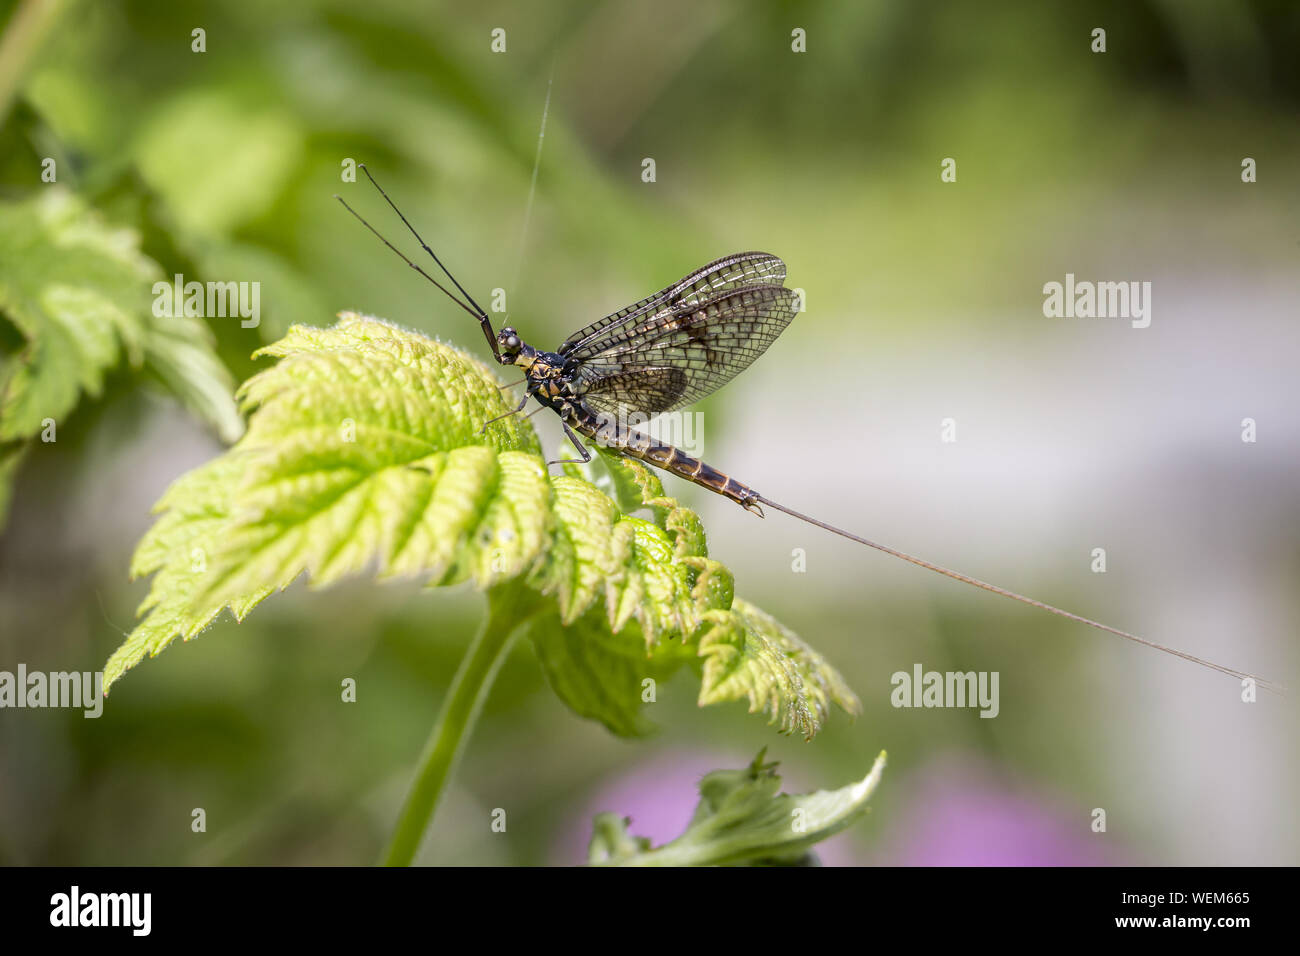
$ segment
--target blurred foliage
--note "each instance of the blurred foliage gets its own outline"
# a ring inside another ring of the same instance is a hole
[[[756,247],[780,253],[809,295],[809,314],[781,342],[799,384],[827,353],[887,360],[893,345],[978,319],[993,333],[1028,275],[1055,275],[1085,236],[1121,258],[1125,211],[1151,212],[1153,233],[1219,243],[1257,257],[1260,235],[1292,269],[1298,191],[1284,176],[1245,198],[1232,175],[1247,140],[1263,171],[1290,169],[1300,149],[1299,7],[1287,1],[1040,3],[559,2],[462,6],[401,1],[69,0],[32,55],[0,126],[0,200],[17,210],[60,188],[111,234],[130,229],[162,276],[262,282],[262,323],[206,318],[220,361],[238,381],[258,370],[250,355],[300,323],[354,307],[468,345],[478,332],[350,220],[330,197],[339,192],[395,240],[400,226],[367,187],[340,179],[345,159],[365,160],[469,290],[504,289],[512,321],[542,345],[725,252]],[[352,863],[374,859],[425,733],[482,608],[473,593],[431,597],[419,589],[344,582],[320,595],[292,592],[245,623],[158,659],[118,687],[99,721],[69,711],[0,715],[0,861],[14,863]],[[1099,804],[1128,808],[1128,835],[1159,859],[1202,862],[1177,822],[1152,831],[1143,792],[1116,778],[1098,734],[1116,733],[1124,693],[1090,673],[1064,628],[962,596],[922,601],[907,593],[872,601],[858,563],[817,583],[765,588],[763,605],[815,641],[864,693],[864,720],[832,723],[811,749],[780,741],[784,767],[809,779],[846,779],[888,744],[895,781],[857,832],[871,845],[912,800],[906,774],[946,751],[977,754],[1049,785],[1070,813]],[[0,544],[0,668],[93,669],[117,646],[144,588],[123,583],[132,547],[149,525],[148,507],[178,475],[221,452],[219,437],[140,389],[131,351],[141,312],[57,383],[64,397],[96,385],[51,442],[0,446],[0,489],[15,475],[11,521]],[[495,863],[581,859],[581,844],[556,844],[556,824],[608,780],[658,752],[755,753],[768,731],[729,713],[699,714],[695,687],[679,678],[660,687],[657,742],[631,748],[557,705],[526,645],[507,662],[423,861]],[[901,714],[887,706],[887,675],[901,658],[960,668],[975,652],[1003,660],[1003,692],[1039,719],[984,721],[953,713]],[[715,530],[713,550],[731,560],[788,564],[788,537],[768,521],[773,557],[753,555]],[[529,233],[523,234],[542,106],[552,79],[551,108]],[[705,405],[719,432],[752,387],[743,378]],[[15,313],[0,308],[0,352],[11,358],[28,342]],[[954,155],[974,188],[936,191],[938,158]],[[752,433],[773,454],[770,474],[821,463],[777,460],[788,438]],[[1086,37],[1101,22],[1110,36],[1104,60],[1090,54]],[[340,675],[358,678],[359,705],[339,706]],[[510,807],[509,834],[490,834],[487,811]],[[809,54],[789,54],[791,27],[808,30]],[[209,834],[189,832],[192,807],[208,809]],[[508,53],[489,52],[491,28],[507,29]],[[40,182],[43,159],[56,160],[58,187]],[[645,156],[657,159],[658,183],[639,181]],[[206,30],[206,53],[191,52],[194,28]],[[0,24],[11,24],[18,4],[0,1]],[[802,391],[783,401],[821,412]],[[85,270],[80,254],[48,267]],[[1089,581],[1061,586],[1104,595]]]
[[[158,317],[150,302],[150,285],[162,275],[155,263],[138,253],[136,236],[129,230],[110,230],[64,190],[56,188],[22,204],[0,205],[0,311],[19,332],[23,343],[0,363],[0,446],[7,461],[17,461],[23,450],[20,443],[41,435],[43,441],[57,441],[57,428],[76,405],[81,391],[95,397],[102,391],[105,373],[125,353],[130,365],[159,379],[229,441],[239,436],[243,427],[230,394],[232,381],[211,350],[211,335],[201,321],[186,315]],[[10,466],[0,470],[0,500],[7,496]]]

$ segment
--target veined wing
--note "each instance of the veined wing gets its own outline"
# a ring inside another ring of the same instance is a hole
[[[572,334],[556,351],[567,358],[583,359],[603,351],[611,338],[617,336],[620,330],[644,316],[663,310],[692,310],[705,301],[730,290],[751,285],[782,285],[786,276],[786,265],[777,257],[763,252],[745,252],[718,259],[696,270],[657,293],[613,313]]]
[[[719,294],[696,305],[659,309],[620,327],[618,333],[600,340],[601,349],[580,363],[573,376],[578,395],[595,411],[618,415],[636,412],[651,416],[692,404],[724,385],[756,360],[790,323],[797,311],[797,294],[778,285],[749,285]]]

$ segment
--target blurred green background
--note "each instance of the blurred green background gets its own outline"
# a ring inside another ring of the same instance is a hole
[[[262,283],[261,327],[211,318],[222,360],[241,381],[257,366],[248,355],[294,322],[325,325],[343,308],[367,312],[482,351],[478,329],[349,219],[331,197],[339,192],[406,249],[417,252],[367,185],[341,182],[343,160],[365,161],[479,301],[504,287],[512,323],[540,347],[723,254],[757,248],[783,256],[809,307],[756,367],[702,406],[705,458],[779,501],[935,561],[1295,687],[1300,449],[1295,370],[1300,351],[1299,8],[1291,2],[934,3],[622,2],[431,4],[389,1],[152,2],[57,3],[48,23],[4,49],[11,105],[0,134],[3,200],[38,194],[42,159],[112,223],[133,228],[168,275]],[[1298,863],[1295,703],[1284,697],[1243,705],[1235,681],[916,570],[774,514],[763,520],[669,478],[665,485],[703,514],[713,554],[736,571],[738,592],[755,599],[831,658],[865,702],[861,719],[837,715],[814,742],[781,737],[738,705],[698,710],[689,673],[661,689],[654,737],[627,742],[571,715],[545,686],[528,643],[517,643],[419,859],[436,864],[578,863],[595,810],[630,813],[635,831],[666,840],[685,825],[702,772],[747,761],[765,744],[795,790],[839,786],[862,775],[882,747],[892,759],[869,817],[824,846],[826,863]],[[94,721],[74,711],[0,711],[0,861],[9,864],[354,864],[376,859],[455,666],[483,609],[481,596],[356,581],[316,595],[298,587],[132,670]],[[209,429],[123,368],[22,463],[0,549],[0,670],[97,670],[129,628],[147,584],[126,579],[131,551],[167,483],[220,450]],[[891,708],[891,673],[925,668],[1000,672],[1001,714]],[[1043,286],[1065,277],[1153,282],[1153,323],[1043,317]],[[551,102],[530,224],[524,227],[547,81]],[[359,703],[339,704],[343,676],[358,679]],[[207,833],[190,832],[191,808],[207,809]],[[1259,441],[1241,442],[1242,418],[1258,421]],[[1093,548],[1107,548],[1108,572],[1091,572]],[[1241,182],[1242,158],[1257,161],[1258,183]],[[1107,52],[1091,52],[1093,28],[1107,29]],[[943,158],[956,159],[957,182],[940,182]],[[495,807],[508,810],[506,833],[489,828]],[[791,52],[792,29],[806,30],[807,53]],[[1096,807],[1107,809],[1107,833],[1089,829]],[[956,420],[958,441],[940,442],[943,419]],[[206,53],[191,52],[192,29],[206,30]],[[506,30],[506,52],[491,52],[492,29]],[[0,343],[12,356],[22,341],[6,327]]]

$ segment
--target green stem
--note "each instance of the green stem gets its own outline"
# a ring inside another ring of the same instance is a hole
[[[4,123],[10,107],[35,57],[58,21],[65,6],[64,0],[24,0],[15,10],[0,37],[0,128]]]
[[[508,649],[511,635],[530,613],[524,606],[527,596],[512,588],[499,588],[489,593],[487,617],[463,659],[421,757],[413,785],[406,799],[388,847],[381,861],[385,866],[409,866],[414,859],[442,794],[453,772]]]

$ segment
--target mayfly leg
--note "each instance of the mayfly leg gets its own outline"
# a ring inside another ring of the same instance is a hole
[[[577,435],[566,422],[560,421],[565,434],[577,450],[583,457],[579,459],[567,459],[548,461],[546,465],[567,464],[588,464],[592,458],[592,454],[581,441]]]
[[[517,407],[511,411],[495,417],[486,421],[480,430],[480,434],[485,432],[489,425],[522,412],[531,396],[531,391],[526,391],[522,399]]]

